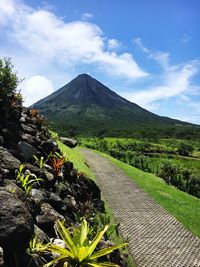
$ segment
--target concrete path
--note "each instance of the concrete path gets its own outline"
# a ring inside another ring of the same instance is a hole
[[[138,267],[200,267],[200,239],[194,236],[187,230],[172,216],[167,212],[142,190],[135,185],[125,173],[120,170],[105,158],[89,150],[82,149],[81,152],[82,152],[95,175],[98,183],[100,187],[108,205],[112,210],[116,221],[121,223],[121,231],[123,236],[129,240],[130,251],[135,260]]]

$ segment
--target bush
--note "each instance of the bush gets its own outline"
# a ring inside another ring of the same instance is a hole
[[[174,182],[175,177],[177,176],[178,170],[176,166],[170,163],[172,162],[168,161],[163,161],[160,167],[159,176],[165,180],[169,185],[170,182],[171,184],[173,180]]]
[[[187,169],[173,164],[169,161],[164,161],[161,166],[159,176],[164,179],[167,183],[173,185],[179,189],[183,191],[193,195],[197,197],[200,197],[200,177],[195,173]]]
[[[9,58],[2,59],[0,59],[0,101],[2,101],[12,96],[13,93],[15,93],[16,88],[20,81],[19,80],[16,74],[16,73],[13,72],[13,66],[10,59]]]
[[[13,71],[13,66],[10,59],[8,58],[3,58],[5,59],[0,59],[0,109],[1,119],[6,119],[8,115],[9,109],[14,103],[22,101],[21,94],[16,92],[16,89],[20,81],[17,76]]]
[[[189,156],[193,151],[193,147],[191,145],[184,143],[180,143],[178,146],[178,147],[177,151],[179,155],[185,156]]]
[[[198,175],[194,173],[192,173],[192,175],[191,173],[187,183],[187,191],[188,193],[200,198],[200,177],[198,177]]]

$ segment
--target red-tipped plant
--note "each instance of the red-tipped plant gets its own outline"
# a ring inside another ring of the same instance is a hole
[[[31,116],[37,118],[39,115],[39,113],[37,109],[31,109],[30,112],[31,112]]]
[[[62,168],[64,164],[66,161],[65,157],[63,156],[60,158],[59,158],[55,156],[54,155],[51,159],[51,162],[54,173],[54,176],[57,177],[61,174]]]

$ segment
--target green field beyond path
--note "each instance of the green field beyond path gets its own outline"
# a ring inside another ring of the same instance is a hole
[[[138,186],[142,188],[171,214],[196,236],[200,237],[200,199],[199,199],[179,190],[173,186],[168,185],[160,178],[152,174],[144,172],[140,170],[122,162],[113,158],[107,154],[101,153],[105,157],[110,160],[118,167],[126,173]]]

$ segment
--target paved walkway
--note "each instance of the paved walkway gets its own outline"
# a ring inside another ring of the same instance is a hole
[[[83,149],[85,150],[81,150],[92,170],[96,176],[99,185],[108,205],[112,210],[116,221],[121,223],[121,231],[123,236],[129,240],[130,251],[135,260],[138,267],[200,267],[200,239],[194,236],[187,230],[172,216],[167,212],[142,190],[133,183],[128,176],[106,159],[99,155],[91,151]]]

